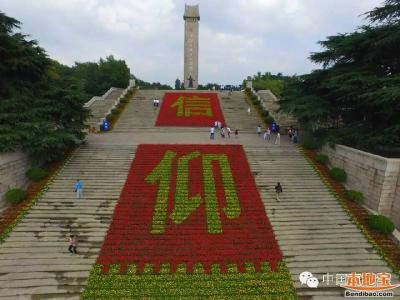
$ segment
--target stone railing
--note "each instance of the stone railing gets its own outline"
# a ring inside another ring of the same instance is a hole
[[[89,108],[90,108],[91,105],[97,101],[101,101],[106,99],[113,91],[117,89],[118,88],[112,87],[110,89],[101,96],[96,96],[92,97],[89,101],[85,103],[84,107]],[[118,104],[120,100],[120,99],[124,97],[126,94],[128,90],[135,86],[135,80],[130,78],[128,87],[126,88],[122,94],[118,99],[116,102],[116,104],[118,100]]]
[[[89,101],[85,103],[84,107],[86,108],[90,108],[91,105],[96,101],[100,100],[104,100],[103,97],[95,96],[93,97],[89,100]]]
[[[127,88],[123,90],[121,94],[118,97],[113,103],[105,102],[105,100],[111,100],[107,99],[112,92],[116,90],[121,90],[118,88],[112,87],[103,95],[99,97],[99,96],[92,97],[84,106],[87,108],[91,109],[93,114],[96,109],[97,104],[105,108],[104,112],[102,108],[96,113],[88,120],[88,124],[90,128],[94,127],[95,129],[99,131],[104,120],[111,112],[115,108],[118,106],[122,98],[126,95],[128,91],[135,87],[135,80],[131,79]],[[102,106],[104,103],[107,107]]]
[[[100,129],[100,127],[103,123],[104,119],[109,115],[111,114],[113,109],[117,108],[117,107],[120,103],[121,99],[123,99],[128,92],[133,88],[134,88],[134,85],[130,85],[125,89],[124,89],[120,96],[119,96],[111,107],[107,112],[102,120],[97,124],[99,129]]]
[[[364,195],[364,203],[367,208],[390,217],[393,221],[398,229],[400,229],[400,159],[395,159],[387,158],[362,151],[342,145],[336,145],[335,148],[324,146],[321,152],[329,156],[330,165],[344,169],[347,174],[346,186],[350,189],[361,191]]]
[[[92,97],[89,101],[85,103],[84,107],[88,108],[92,105],[97,101],[102,101],[106,99],[113,91],[117,89],[118,88],[112,87],[110,89],[101,96],[96,96]]]

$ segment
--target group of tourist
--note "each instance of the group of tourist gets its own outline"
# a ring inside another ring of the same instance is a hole
[[[215,137],[215,133],[218,131],[220,134],[221,138],[225,138],[226,137],[230,139],[232,131],[230,127],[228,126],[224,127],[220,121],[215,121],[213,126],[210,129],[210,139],[214,139]],[[238,129],[235,129],[234,134],[235,134],[235,138],[238,138]]]
[[[270,127],[267,127],[265,130],[263,135],[263,139],[269,142],[271,139],[271,135],[272,131]],[[275,130],[276,134],[275,143],[276,145],[280,145],[280,132]],[[262,136],[261,135],[262,128],[260,124],[257,127],[256,131],[258,136]]]
[[[280,138],[281,138],[279,126],[277,124],[274,131],[269,127],[266,128],[263,135],[263,139],[269,142],[271,139],[271,135],[272,133],[276,133],[275,143],[276,145],[280,145]],[[289,139],[292,143],[298,143],[298,129],[293,129],[291,126],[288,131],[288,135]],[[261,137],[262,126],[259,124],[256,129],[257,135]]]

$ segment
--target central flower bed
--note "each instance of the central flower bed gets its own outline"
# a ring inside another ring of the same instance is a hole
[[[127,179],[114,213],[113,220],[100,253],[97,263],[103,267],[103,272],[107,273],[111,264],[117,264],[121,273],[125,273],[129,266],[134,264],[138,273],[142,273],[147,265],[151,265],[154,272],[158,272],[162,265],[169,264],[170,273],[174,273],[179,265],[185,265],[186,272],[191,273],[195,265],[201,264],[205,273],[210,273],[213,266],[218,265],[222,273],[226,272],[229,265],[235,265],[240,273],[245,271],[245,265],[251,263],[256,271],[260,271],[262,263],[267,262],[274,271],[282,256],[259,195],[244,152],[240,145],[139,145]]]
[[[215,121],[220,121],[224,127],[225,126],[225,122],[219,102],[218,95],[215,93],[181,92],[166,92],[162,104],[156,123],[157,126],[200,126],[209,127],[213,126]]]

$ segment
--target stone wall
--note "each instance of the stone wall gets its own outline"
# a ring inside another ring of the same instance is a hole
[[[400,226],[400,159],[390,159],[341,145],[336,145],[334,150],[326,145],[321,152],[328,155],[331,166],[342,168],[346,171],[347,175],[346,187],[350,189],[361,191],[365,196],[364,204],[371,209],[392,218],[399,230]]]
[[[392,217],[394,222],[395,222],[397,229],[400,230],[400,175],[397,184],[397,186],[394,198],[393,209]]]
[[[16,187],[20,187],[24,186],[29,182],[25,175],[26,171],[30,168],[31,164],[28,155],[22,152],[11,152],[9,153],[1,153],[0,156],[0,209],[5,203],[4,195],[8,189]]]

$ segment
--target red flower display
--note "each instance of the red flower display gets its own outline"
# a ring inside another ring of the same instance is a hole
[[[120,264],[123,271],[130,264],[137,264],[139,272],[143,271],[145,264],[152,264],[156,272],[162,264],[170,264],[172,272],[180,264],[185,264],[188,272],[192,272],[193,264],[202,263],[206,273],[210,272],[212,264],[218,264],[222,272],[226,272],[228,264],[236,264],[241,272],[245,270],[245,263],[253,263],[258,271],[262,262],[269,262],[273,270],[282,258],[281,253],[258,192],[243,149],[240,145],[147,145],[139,145],[127,179],[114,212],[113,220],[101,250],[97,263],[102,264],[106,273],[110,264]]]
[[[200,126],[209,127],[214,126],[214,121],[220,121],[224,127],[225,125],[225,121],[219,103],[218,95],[215,93],[175,92],[168,92],[170,93],[165,93],[160,111],[156,123],[157,126]]]

